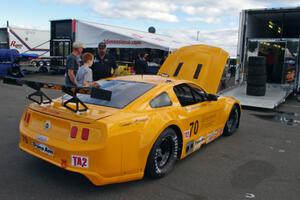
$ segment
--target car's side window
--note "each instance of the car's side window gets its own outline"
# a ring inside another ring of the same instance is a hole
[[[205,92],[203,91],[199,88],[193,85],[187,84],[182,84],[174,86],[174,91],[181,105],[184,106],[192,105],[197,103],[205,101],[206,97]]]
[[[162,107],[171,106],[172,104],[172,102],[169,96],[166,92],[164,92],[162,93],[154,98],[154,99],[151,100],[150,105],[153,108],[158,108]]]
[[[190,85],[192,89],[192,93],[194,94],[195,99],[195,103],[202,102],[206,100],[206,93],[202,90],[196,86],[194,85]]]

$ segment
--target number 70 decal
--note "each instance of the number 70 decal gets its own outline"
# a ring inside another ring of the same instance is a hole
[[[195,121],[190,123],[190,131],[191,135],[193,133],[196,135],[198,131],[199,125],[199,124],[198,120]]]

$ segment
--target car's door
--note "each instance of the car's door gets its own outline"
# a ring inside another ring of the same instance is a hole
[[[186,155],[200,148],[203,143],[207,143],[213,140],[221,134],[222,130],[221,131],[222,126],[220,121],[222,106],[222,102],[218,101],[207,101],[207,94],[200,88],[195,85],[191,84],[182,84],[174,86],[174,91],[181,105],[179,112],[180,118],[183,122],[185,128],[184,131],[184,140]]]

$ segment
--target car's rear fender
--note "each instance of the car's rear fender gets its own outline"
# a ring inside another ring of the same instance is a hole
[[[180,122],[176,120],[175,116],[171,116],[170,112],[163,112],[155,110],[156,111],[143,113],[129,112],[124,112],[104,119],[101,121],[107,121],[107,123],[111,123],[111,126],[109,126],[109,133],[108,137],[116,137],[120,138],[122,146],[122,170],[124,174],[139,173],[144,171],[146,165],[147,159],[153,145],[161,133],[168,127],[176,125],[181,133],[180,126]],[[112,121],[118,122],[113,124]]]
[[[226,96],[227,97],[223,97],[221,98],[225,98],[225,104],[224,108],[225,120],[226,118],[225,124],[228,119],[231,112],[234,106],[237,106],[239,113],[239,119],[240,119],[241,113],[242,108],[241,107],[240,102],[236,99],[234,97]],[[240,120],[238,121],[238,125],[239,127],[239,122]]]

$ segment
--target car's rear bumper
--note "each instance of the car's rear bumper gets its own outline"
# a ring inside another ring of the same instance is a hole
[[[93,184],[98,185],[104,185],[114,183],[125,182],[127,181],[141,179],[144,174],[142,173],[119,175],[115,175],[107,176],[107,173],[105,172],[105,176],[99,172],[98,173],[99,168],[97,168],[99,164],[106,161],[98,159],[101,154],[101,150],[97,149],[93,149],[89,150],[85,149],[80,151],[76,150],[68,149],[64,149],[50,144],[52,143],[42,142],[29,136],[29,135],[21,133],[21,136],[19,144],[20,149],[36,157],[46,161],[52,164],[70,171],[74,172],[79,173],[87,177]],[[87,168],[80,168],[72,166],[72,155],[83,156],[87,157],[89,163]],[[48,154],[42,151],[32,144],[41,144],[52,150],[54,154]],[[81,149],[77,147],[76,149]]]

